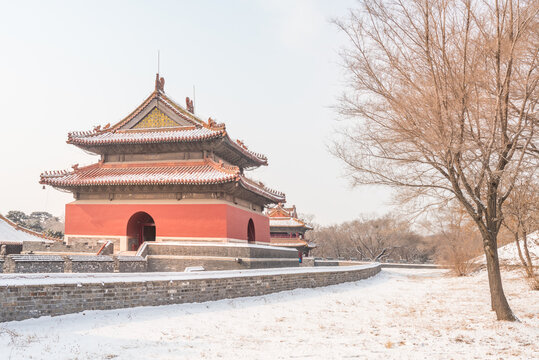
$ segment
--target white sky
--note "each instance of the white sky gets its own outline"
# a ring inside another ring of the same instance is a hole
[[[249,176],[263,181],[266,185],[286,193],[289,205],[296,204],[299,212],[313,214],[317,223],[329,224],[353,219],[361,214],[387,212],[388,190],[365,187],[352,189],[343,175],[342,164],[326,151],[338,116],[331,107],[342,90],[343,77],[338,51],[346,39],[328,20],[345,14],[357,2],[351,0],[329,1],[118,1],[0,1],[0,92],[1,120],[0,148],[3,160],[0,176],[0,214],[15,209],[26,211],[46,210],[56,215],[64,215],[64,206],[73,197],[48,187],[44,191],[38,182],[41,171],[67,169],[75,163],[89,164],[98,160],[66,142],[67,132],[75,130],[91,130],[93,126],[117,122],[127,115],[153,91],[158,48],[161,52],[161,75],[166,78],[165,92],[179,102],[196,90],[196,113],[205,119],[209,116],[225,124],[232,137],[242,139],[252,150],[268,155],[269,166],[250,172]]]

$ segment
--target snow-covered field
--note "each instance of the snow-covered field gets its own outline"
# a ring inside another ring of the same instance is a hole
[[[498,253],[499,261],[501,265],[516,265],[521,266],[522,263],[518,254],[517,244],[514,241],[498,248]],[[537,266],[539,259],[539,230],[527,236],[528,237],[527,241],[528,243],[528,250],[533,264]],[[479,264],[486,264],[485,255],[482,254],[475,258],[475,262]],[[524,257],[524,251],[522,241],[520,243],[521,251]]]
[[[511,305],[521,323],[497,322],[490,308],[486,272],[463,278],[448,277],[443,270],[388,269],[368,280],[316,289],[302,289],[257,297],[201,303],[88,312],[51,318],[47,317],[0,324],[0,359],[287,359],[537,359],[539,352],[539,292],[531,292],[518,271],[504,272],[505,289]]]

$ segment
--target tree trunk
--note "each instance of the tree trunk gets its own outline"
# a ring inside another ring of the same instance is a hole
[[[518,232],[515,236],[515,242],[517,247],[518,255],[521,261],[521,262],[524,267],[528,277],[533,277],[533,268],[534,267],[530,266],[529,260],[530,260],[528,256],[528,261],[527,262],[522,253],[518,234]],[[526,235],[524,232],[524,247],[526,248],[527,244],[526,243]]]
[[[526,270],[527,268],[528,277],[533,278],[535,277],[535,273],[533,265],[529,251],[527,241],[527,235],[528,237],[527,231],[523,231],[523,243],[524,251],[527,261],[527,265]]]
[[[484,239],[484,250],[486,258],[489,283],[492,309],[496,314],[498,320],[515,321],[519,320],[515,316],[510,308],[504,293],[502,283],[496,240],[491,238]]]

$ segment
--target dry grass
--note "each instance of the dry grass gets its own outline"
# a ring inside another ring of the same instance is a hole
[[[535,291],[539,291],[539,276],[535,275],[534,277],[528,278],[528,283],[530,287],[530,289]]]

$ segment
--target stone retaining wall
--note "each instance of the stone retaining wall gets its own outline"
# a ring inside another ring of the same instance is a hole
[[[147,271],[152,272],[180,272],[185,270],[185,268],[195,266],[201,266],[206,270],[212,271],[223,270],[258,269],[267,268],[298,267],[298,259],[290,258],[279,258],[275,259],[265,258],[260,259],[246,258],[239,258],[191,256],[157,255],[148,255],[147,260],[148,264]]]
[[[146,242],[144,246],[147,248],[139,250],[139,255],[164,255],[187,256],[222,257],[245,258],[298,258],[297,250],[292,250],[284,248],[277,248],[266,245],[236,244],[205,244],[183,243],[175,243],[159,242],[161,243]]]
[[[380,264],[365,266],[357,266],[334,268],[246,270],[240,271],[207,272],[184,274],[155,274],[145,278],[139,274],[135,275],[117,274],[116,277],[86,278],[69,277],[57,279],[56,283],[51,279],[49,284],[43,284],[39,277],[34,283],[29,279],[20,280],[0,277],[0,321],[20,320],[49,315],[53,316],[80,312],[86,310],[98,310],[145,306],[153,306],[208,301],[249,296],[256,296],[299,288],[311,288],[361,280],[377,274],[380,270]]]
[[[0,257],[0,273],[93,273],[134,272],[147,272],[147,262],[144,258],[137,256],[73,255],[64,256],[58,255],[44,255],[27,254],[23,255],[11,255],[4,257]]]
[[[64,272],[64,260],[62,256],[54,255],[10,255],[5,258],[4,273],[60,273]]]
[[[158,243],[146,242],[138,252],[138,255],[146,256],[148,262],[147,271],[151,272],[182,271],[187,267],[202,266],[206,270],[225,270],[294,267],[299,266],[297,251],[284,248],[277,248],[265,245],[237,244],[202,244],[167,242]]]
[[[68,261],[66,261],[66,268],[65,272],[80,273],[95,273],[110,272],[114,272],[114,261],[112,257],[108,256],[78,256],[74,255],[67,257]]]
[[[147,272],[147,260],[140,256],[116,256],[115,259],[115,270],[121,273],[143,272]]]
[[[26,253],[31,252],[71,252],[90,253],[95,254],[101,247],[105,241],[99,243],[95,242],[87,243],[89,242],[74,243],[69,245],[62,241],[48,242],[24,241],[22,247],[22,251]]]

